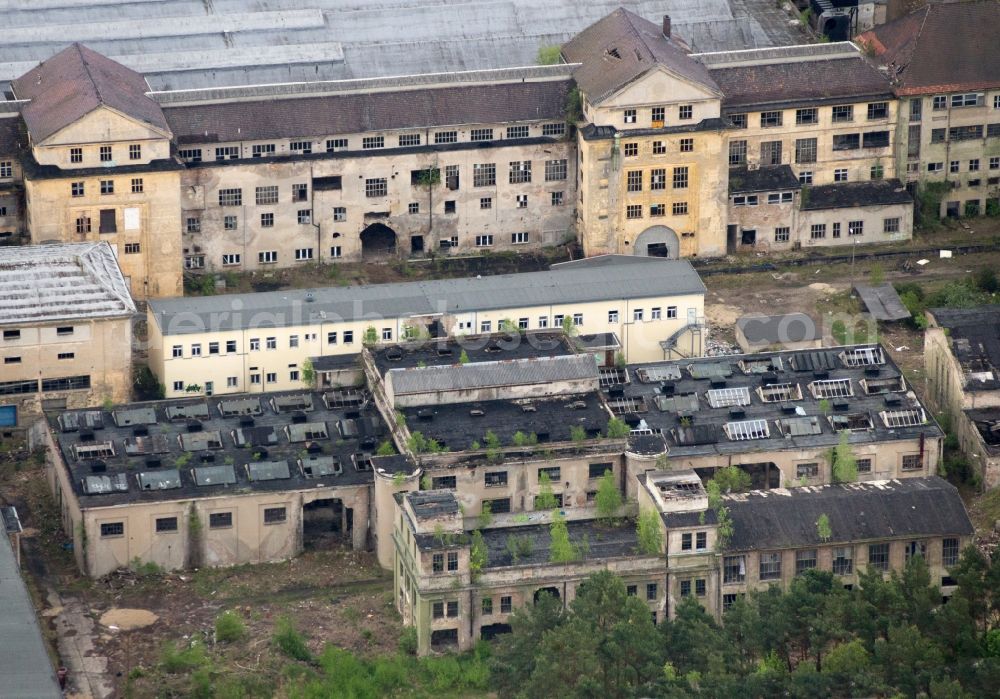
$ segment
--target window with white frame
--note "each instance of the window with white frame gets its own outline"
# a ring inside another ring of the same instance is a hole
[[[516,245],[521,244],[527,244],[529,241],[529,236],[528,232],[516,232],[511,234],[511,243]]]
[[[371,198],[383,197],[387,195],[387,178],[371,178],[365,180],[365,189],[366,197]]]
[[[385,142],[385,137],[382,135],[377,136],[363,137],[362,142],[362,148],[363,150],[384,148]]]
[[[348,149],[348,139],[344,138],[334,138],[332,139],[327,139],[325,145],[327,153]]]
[[[484,234],[475,236],[475,247],[485,247],[492,246],[494,242],[494,236],[491,234]]]
[[[443,131],[434,133],[434,143],[439,144],[456,143],[458,139],[457,131]]]
[[[506,139],[519,139],[528,138],[529,134],[529,127],[526,125],[517,125],[513,126],[508,126],[506,130]]]
[[[421,143],[421,136],[418,132],[417,134],[401,134],[398,138],[398,146],[403,147],[419,146]]]
[[[511,161],[509,164],[509,184],[531,183],[531,161]]]
[[[233,266],[241,264],[241,253],[228,253],[222,255],[222,266]]]
[[[312,141],[291,141],[289,145],[289,149],[294,152],[304,154],[311,154],[313,145]]]
[[[480,128],[478,129],[472,129],[470,135],[470,140],[474,142],[489,141],[493,140],[493,128]]]
[[[309,247],[310,248],[301,248],[295,249],[295,261],[307,261],[313,259],[313,248]]]
[[[662,311],[661,307],[652,307],[650,316],[651,320],[660,320],[662,317]]]
[[[559,181],[567,179],[567,159],[559,159],[557,160],[550,160],[545,162],[545,181]]]
[[[270,144],[257,144],[252,146],[252,157],[259,158],[275,154],[276,150],[276,145],[272,143]]]
[[[269,264],[276,263],[278,259],[278,253],[275,249],[270,251],[262,251],[258,253],[258,262],[261,264]]]

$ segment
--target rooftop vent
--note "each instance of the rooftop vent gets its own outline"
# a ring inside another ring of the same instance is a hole
[[[434,417],[434,413],[432,409],[426,408],[418,410],[417,415],[418,419],[422,421],[432,421]]]
[[[671,396],[675,395],[676,389],[676,384],[673,382],[662,382],[660,386],[660,391],[662,395],[667,396]]]
[[[306,447],[307,453],[312,454],[322,454],[322,445],[316,442],[309,442]]]
[[[587,405],[585,401],[581,400],[577,400],[570,403],[568,405],[569,408],[575,410],[581,410],[586,409]]]
[[[365,449],[371,449],[375,448],[377,444],[377,439],[373,436],[366,436],[359,441],[360,446]]]
[[[255,425],[255,421],[253,417],[246,416],[239,419],[239,423],[240,427],[251,427]]]
[[[549,432],[545,430],[536,432],[537,440],[540,443],[550,442],[551,437]]]
[[[633,413],[623,415],[621,419],[631,428],[638,426],[641,421],[641,417],[634,413]]]
[[[439,347],[437,350],[437,356],[442,357],[452,356],[452,351],[451,347]]]
[[[404,354],[401,348],[395,347],[391,347],[386,350],[385,354],[386,358],[390,361],[399,361],[403,359]]]
[[[864,372],[865,376],[872,377],[877,377],[882,371],[877,367],[867,367]]]
[[[884,400],[884,404],[887,406],[898,406],[902,404],[902,400],[899,396],[891,395],[887,395]]]
[[[833,401],[833,407],[834,411],[841,412],[847,411],[850,406],[848,402],[844,401]]]
[[[294,424],[301,424],[307,422],[308,418],[304,412],[294,412],[291,417],[291,422]]]
[[[713,389],[721,389],[726,387],[727,383],[725,379],[711,379],[710,382],[710,387]]]
[[[147,427],[143,426],[133,428],[133,436],[148,436],[149,432]]]
[[[255,451],[253,455],[255,460],[266,460],[269,455],[268,449],[260,448]]]
[[[779,383],[779,380],[777,374],[772,372],[767,372],[769,373],[764,373],[761,377],[761,386],[767,386]]]
[[[521,407],[522,412],[529,413],[533,413],[538,411],[535,405],[528,403],[523,403]]]
[[[203,425],[200,421],[194,420],[187,423],[186,427],[187,433],[195,433],[203,431]]]
[[[200,459],[201,463],[215,463],[215,456],[212,454],[201,454]]]
[[[360,411],[356,410],[349,410],[345,412],[345,419],[356,419],[360,417]]]
[[[783,414],[794,414],[796,411],[796,406],[789,404],[782,404],[780,408]]]
[[[619,385],[609,387],[608,392],[609,397],[614,397],[616,398],[624,396],[624,388]]]
[[[94,432],[90,431],[81,431],[79,437],[79,442],[91,442],[95,440]]]
[[[812,376],[816,379],[824,380],[829,378],[829,372],[825,370],[818,371],[814,371]]]
[[[156,468],[161,467],[162,463],[161,459],[157,458],[150,458],[145,461],[147,467]]]
[[[485,415],[485,411],[479,408],[472,408],[469,412],[470,416],[475,417],[481,417]]]
[[[729,416],[734,419],[741,419],[745,417],[746,413],[744,409],[737,407],[731,407],[729,410]]]

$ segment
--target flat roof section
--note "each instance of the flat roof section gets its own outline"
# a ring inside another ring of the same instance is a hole
[[[906,308],[892,284],[886,283],[874,285],[855,283],[854,287],[868,311],[876,320],[889,321],[895,321],[910,318],[911,314]]]
[[[487,335],[469,335],[441,337],[372,348],[371,353],[379,374],[384,376],[389,370],[423,367],[459,365],[463,351],[470,363],[559,356],[573,353],[563,333],[541,331],[522,334],[516,332]]]
[[[313,404],[312,412],[278,412],[269,400],[261,402],[257,396],[217,397],[160,401],[116,407],[117,415],[152,411],[157,420],[151,424],[118,426],[105,411],[70,411],[46,414],[73,488],[84,508],[120,505],[125,503],[187,499],[259,491],[287,491],[371,483],[372,477],[369,462],[387,430],[369,401],[340,400],[339,393],[356,393],[357,389],[336,389],[323,394],[306,394]],[[83,412],[104,414],[99,426],[91,419],[91,428],[62,431],[60,425],[81,423],[74,417]],[[276,404],[302,403],[303,391],[268,394]],[[225,413],[222,408],[238,403],[254,408],[248,411]],[[140,443],[151,447],[138,449]]]
[[[962,389],[967,392],[993,391],[1000,388],[1000,305],[989,305],[968,309],[928,309],[936,325],[948,330],[948,339],[953,353],[965,373],[966,382]]]
[[[877,344],[702,358],[629,366],[631,383],[604,387],[609,405],[633,430],[633,436],[663,435],[672,456],[707,456],[835,446],[841,430],[849,430],[849,442],[856,444],[942,436],[940,428],[923,407],[887,353]]]

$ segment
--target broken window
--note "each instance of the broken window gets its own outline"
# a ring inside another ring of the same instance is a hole
[[[348,139],[343,138],[326,139],[326,150],[328,153],[340,150],[346,150],[348,147]]]
[[[729,142],[729,166],[738,166],[745,165],[747,160],[747,140],[735,140]]]
[[[817,552],[814,548],[810,550],[804,550],[796,551],[796,575],[800,575],[806,571],[817,567]]]
[[[843,379],[817,380],[808,385],[813,397],[817,399],[824,399],[848,397],[854,396],[851,379]]]
[[[292,151],[303,154],[312,154],[312,141],[291,141],[289,147]]]
[[[733,441],[742,441],[769,438],[769,431],[767,421],[760,419],[754,420],[729,422],[724,425],[724,430],[728,438]]]
[[[496,167],[495,163],[486,163],[482,164],[473,164],[473,183],[475,187],[492,186],[496,186]]]
[[[760,165],[780,165],[782,154],[782,141],[761,142],[761,146]]]
[[[531,161],[511,161],[509,164],[509,184],[527,183],[531,183]]]
[[[242,189],[238,188],[232,188],[230,189],[220,189],[218,192],[218,196],[219,206],[238,206],[242,205]]]
[[[868,544],[868,567],[875,570],[886,571],[889,569],[889,561],[890,547],[888,543],[882,543],[878,544]]]
[[[853,573],[853,549],[850,547],[834,547],[832,557],[832,572],[837,575],[849,575]]]
[[[783,113],[780,111],[769,111],[760,113],[760,125],[762,128],[775,127],[781,126],[783,121]]]
[[[116,213],[114,209],[102,209],[99,213],[100,226],[99,231],[101,233],[117,233],[116,217]]]
[[[372,178],[365,180],[365,191],[366,197],[371,198],[383,197],[387,195],[387,178]]]
[[[833,123],[853,122],[853,105],[840,105],[832,107],[831,111]]]
[[[567,179],[567,159],[554,160],[546,161],[545,166],[545,181],[559,181]]]
[[[632,192],[638,192],[642,191],[643,174],[641,170],[627,171],[627,191]]]
[[[796,124],[801,125],[814,124],[818,123],[818,110],[815,108],[803,108],[796,110]]]
[[[795,143],[795,163],[812,163],[816,162],[817,156],[817,138],[806,138],[804,139],[797,139]]]
[[[835,151],[852,150],[860,148],[860,134],[855,133],[853,134],[841,134],[833,136],[833,150]]]
[[[275,154],[276,150],[275,144],[258,144],[252,146],[252,157],[258,158]]]
[[[759,569],[759,580],[769,580],[780,579],[781,575],[781,552],[760,552]]]
[[[863,148],[881,148],[888,147],[890,138],[889,131],[877,131],[875,132],[865,132],[863,135]]]

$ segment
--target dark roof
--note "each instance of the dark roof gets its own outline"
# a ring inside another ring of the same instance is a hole
[[[731,169],[729,175],[729,194],[795,189],[801,188],[798,178],[789,165],[780,165],[778,166],[764,166],[754,170],[750,170],[745,167]]]
[[[711,509],[701,511],[681,512],[665,512],[661,515],[665,525],[668,528],[682,528],[707,525],[713,525],[718,523],[717,510]]]
[[[739,551],[794,548],[860,541],[935,536],[969,536],[974,531],[961,497],[954,486],[936,476],[932,477],[762,491],[726,496],[726,502],[733,524],[733,534],[727,546],[728,550]],[[832,536],[827,542],[820,538],[816,522],[824,514],[828,517]]]
[[[4,155],[11,156],[17,154],[26,140],[23,135],[21,128],[21,120],[16,114],[8,117],[0,117],[0,155]]]
[[[22,115],[34,142],[40,142],[103,105],[163,131],[168,131],[169,127],[158,104],[145,94],[149,87],[142,75],[78,43],[70,46],[11,83],[17,98],[31,100],[22,110]]]
[[[853,446],[904,440],[939,439],[943,434],[887,352],[876,344],[836,348],[806,349],[717,357],[703,357],[628,366],[630,382],[607,387],[609,407],[625,412],[621,418],[634,429],[645,423],[656,439],[667,441],[671,460],[713,456],[722,459],[764,452],[810,450],[835,446],[844,420],[852,427],[848,438]],[[810,389],[809,383],[828,380],[840,382],[848,396],[830,398],[831,412]],[[891,410],[912,410],[922,419],[911,425],[888,427],[880,413]],[[790,384],[790,393],[765,402],[762,395],[765,385]],[[760,432],[730,436],[725,430],[725,424],[755,422],[759,424],[732,426],[737,429],[759,426]],[[725,389],[725,393],[712,395],[716,407],[712,407],[708,390]],[[630,436],[630,452],[646,446],[633,444],[637,435]],[[870,392],[863,388],[862,381],[873,386]]]
[[[311,357],[310,360],[315,371],[330,371],[354,368],[360,368],[360,353],[351,353],[353,354],[327,355],[316,357]]]
[[[710,68],[710,74],[724,93],[723,108],[729,110],[740,108],[776,106],[876,97],[891,97],[892,91],[888,80],[880,71],[870,65],[860,56],[850,58],[802,60]]]
[[[579,349],[588,351],[612,349],[621,349],[621,343],[615,332],[600,333],[581,335],[573,338],[573,342]]]
[[[546,524],[489,528],[482,531],[488,552],[487,568],[494,568],[518,565],[549,565],[549,550],[551,543],[550,525]],[[640,556],[636,528],[634,522],[624,522],[620,526],[606,527],[593,520],[576,520],[566,522],[570,543],[582,548],[583,559],[589,561],[613,558]],[[511,537],[532,542],[529,551],[514,561],[507,542]]]
[[[525,436],[536,435],[538,446],[528,446],[524,449],[529,452],[553,448],[555,444],[572,442],[572,427],[583,428],[591,439],[606,432],[610,416],[597,391],[587,393],[552,396],[530,399],[488,400],[459,403],[399,408],[398,412],[402,413],[411,432],[417,432],[454,452],[473,450],[477,441],[481,450],[486,446],[485,436],[488,431],[493,432],[503,447],[513,447],[515,435],[519,432]]]
[[[179,143],[203,143],[333,135],[385,130],[537,120],[563,120],[570,80],[554,80],[333,95],[164,107],[164,113]]]
[[[801,210],[817,210],[860,207],[893,204],[912,204],[913,200],[903,184],[897,179],[842,183],[813,186],[803,191],[800,204]]]
[[[781,315],[768,316],[759,314],[749,314],[741,317],[736,321],[737,327],[741,329],[748,342],[773,344],[782,343],[794,343],[822,339],[822,330],[819,324],[808,315],[803,313],[790,313]]]
[[[897,81],[896,92],[902,95],[982,89],[1000,86],[1000,53],[996,49],[996,38],[1000,31],[1000,4],[995,0],[981,0],[968,2],[932,3],[909,14],[868,31],[858,38],[859,45],[868,45]]]
[[[573,352],[561,329],[557,331],[543,331],[520,333],[516,332],[441,337],[389,345],[381,345],[370,350],[379,374],[383,375],[393,369],[450,365],[458,364],[464,351],[470,363],[562,356]]]
[[[718,93],[719,89],[706,68],[688,56],[687,47],[676,37],[665,39],[661,27],[623,8],[620,8],[582,31],[562,47],[562,53],[567,62],[583,64],[574,72],[574,78],[591,103],[598,103],[655,67],[660,66],[684,79],[699,84],[713,93]]]
[[[966,416],[977,430],[983,443],[982,445],[986,452],[992,456],[1000,454],[1000,407],[968,409],[963,411]]]
[[[358,389],[333,389],[325,393],[301,391],[217,396],[131,404],[115,407],[114,413],[96,408],[47,414],[49,425],[81,508],[92,508],[139,502],[187,500],[256,491],[285,492],[372,484],[373,472],[366,462],[385,438],[386,429],[366,393]],[[115,455],[94,457],[76,451],[111,441]],[[270,479],[252,478],[245,465],[257,463]],[[325,425],[326,437],[304,435],[317,423]],[[142,488],[139,478],[144,473],[150,483],[166,482],[168,486]],[[381,468],[409,470],[404,463],[384,462]],[[220,444],[207,444],[201,440],[221,436]]]
[[[948,338],[952,352],[966,374],[963,390],[969,392],[1000,390],[1000,305],[989,305],[966,309],[951,309],[937,308],[928,310],[936,325],[948,330]]]
[[[892,284],[886,282],[873,285],[858,283],[854,284],[854,287],[868,311],[876,320],[893,321],[910,318],[911,314],[904,305]]]
[[[408,493],[405,497],[409,502],[414,514],[418,519],[434,517],[442,515],[459,513],[459,505],[453,492],[449,490],[429,490]]]
[[[5,530],[7,534],[16,534],[22,532],[22,526],[16,508],[11,506],[0,507],[0,516],[3,522]]]

